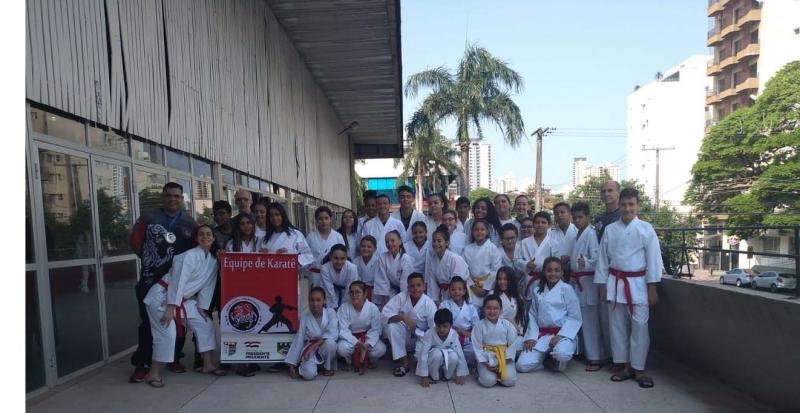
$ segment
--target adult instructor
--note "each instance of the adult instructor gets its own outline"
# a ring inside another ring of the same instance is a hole
[[[621,218],[621,213],[619,209],[619,199],[621,188],[619,182],[611,180],[604,183],[601,188],[600,197],[605,206],[605,211],[597,219],[594,226],[598,236],[598,240],[602,239],[604,230],[607,226]]]

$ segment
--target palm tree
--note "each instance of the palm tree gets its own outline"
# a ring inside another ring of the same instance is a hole
[[[500,130],[506,143],[516,148],[525,137],[524,124],[518,107],[511,98],[511,92],[518,93],[523,85],[522,78],[503,61],[491,55],[486,49],[471,44],[466,49],[456,73],[450,73],[448,69],[440,67],[416,73],[409,78],[405,87],[406,97],[415,97],[420,89],[428,87],[431,91],[411,118],[407,127],[409,136],[416,136],[431,120],[435,123],[447,118],[455,118],[457,125],[457,141],[460,145],[462,178],[462,195],[468,194],[470,127],[474,127],[480,139],[484,138],[482,125],[487,122],[495,124]]]
[[[429,176],[428,186],[432,186],[436,190],[438,182],[446,181],[446,175],[456,175],[459,171],[459,166],[453,159],[457,153],[453,148],[450,140],[441,134],[440,130],[431,127],[427,127],[410,140],[410,145],[405,151],[404,158],[395,160],[395,166],[402,163],[402,172],[397,180],[406,181],[413,175],[415,179],[416,195],[416,208],[421,211],[423,207],[422,199],[424,190],[424,177]]]

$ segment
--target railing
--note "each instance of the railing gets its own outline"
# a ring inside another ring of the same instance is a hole
[[[708,6],[710,6],[717,3],[720,0],[708,0]]]

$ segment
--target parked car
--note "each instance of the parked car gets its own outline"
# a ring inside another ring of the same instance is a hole
[[[780,289],[788,289],[792,290],[796,288],[797,278],[792,274],[779,273],[774,271],[768,271],[760,274],[752,279],[751,287],[754,289],[763,288],[768,289],[773,292],[776,292]]]
[[[738,287],[745,285],[750,285],[752,280],[749,270],[738,268],[728,271],[720,277],[720,284],[734,284]]]

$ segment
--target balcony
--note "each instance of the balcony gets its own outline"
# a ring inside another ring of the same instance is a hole
[[[720,102],[721,100],[717,91],[713,89],[709,89],[706,93],[706,105],[713,105]]]
[[[736,94],[743,92],[747,90],[756,89],[758,88],[758,79],[755,75],[751,75],[753,76],[746,79],[737,85],[736,84],[735,90]]]
[[[712,60],[708,62],[707,69],[707,75],[709,76],[713,76],[722,72],[719,66],[719,62],[715,60]]]
[[[760,52],[760,45],[757,43],[751,43],[736,54],[736,58],[740,63],[744,59],[755,56],[758,56]]]
[[[723,11],[723,3],[718,0],[709,0],[709,3],[707,11],[707,16],[711,17]]]
[[[736,96],[736,89],[732,87],[729,88],[722,91],[718,94],[720,100],[724,100],[731,97]]]
[[[757,7],[750,10],[735,23],[740,27],[742,27],[748,24],[758,22],[761,20],[761,9]]]
[[[707,43],[706,43],[708,47],[711,47],[721,42],[722,41],[722,37],[720,34],[720,28],[716,27],[709,30],[708,35]]]
[[[719,62],[719,70],[722,71],[734,64],[738,62],[736,56],[729,56]]]

